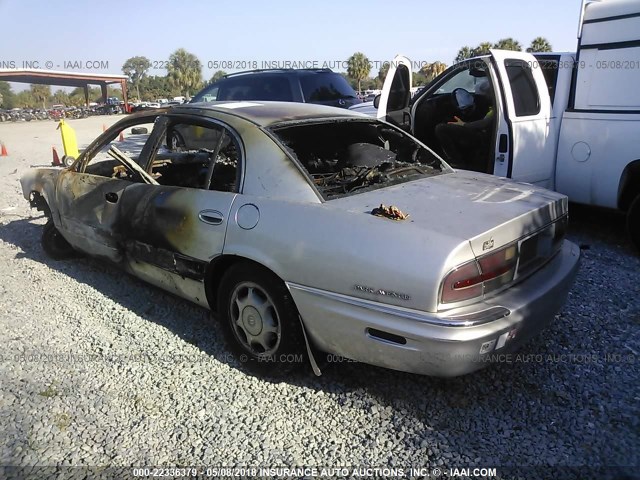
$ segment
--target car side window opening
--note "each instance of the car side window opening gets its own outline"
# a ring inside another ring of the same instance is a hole
[[[507,59],[505,62],[505,67],[512,91],[515,109],[515,115],[519,117],[526,116],[536,115],[540,112],[541,106],[538,92],[531,68],[527,62],[517,59]]]
[[[176,186],[230,192],[237,192],[237,183],[239,163],[239,149],[236,141],[232,134],[224,127],[211,125],[204,126],[197,124],[177,121],[168,123],[164,136],[164,140],[152,156],[151,169],[151,176],[161,185]]]
[[[439,157],[401,130],[384,123],[373,121],[359,121],[349,120],[318,123],[278,126],[272,129],[273,133],[287,151],[300,163],[322,195],[327,200],[443,173],[450,171]]]
[[[97,146],[91,156],[85,159],[83,163],[80,167],[85,174],[123,179],[127,179],[133,181],[142,181],[137,174],[125,165],[115,158],[111,151],[113,146],[124,153],[128,158],[141,165],[141,155],[143,148],[148,140],[151,132],[154,126],[155,117],[145,120],[140,123],[128,126],[117,132],[110,138],[101,145]]]

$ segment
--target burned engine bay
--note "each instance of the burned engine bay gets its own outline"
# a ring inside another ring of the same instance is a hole
[[[273,132],[292,156],[297,159],[309,174],[313,182],[326,200],[353,194],[366,190],[383,187],[442,173],[446,167],[437,156],[406,133],[387,124],[375,121],[359,119],[355,120],[320,123],[302,123],[273,128]]]

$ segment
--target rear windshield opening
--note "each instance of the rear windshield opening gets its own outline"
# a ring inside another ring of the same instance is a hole
[[[273,132],[289,152],[302,164],[321,193],[326,200],[405,182],[428,176],[436,175],[449,170],[439,157],[402,131],[384,123],[373,121],[350,121],[325,122],[272,128]]]

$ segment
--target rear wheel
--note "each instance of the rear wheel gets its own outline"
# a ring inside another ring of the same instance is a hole
[[[46,254],[54,260],[62,260],[74,257],[76,256],[76,252],[73,248],[60,233],[51,219],[49,219],[42,232],[41,243]]]
[[[627,226],[630,237],[632,241],[638,250],[640,250],[640,195],[638,195],[632,203],[627,213]]]
[[[218,310],[228,345],[245,367],[257,373],[278,376],[293,370],[306,362],[305,345],[297,310],[289,292],[283,282],[271,272],[259,266],[247,262],[232,266],[225,274],[221,282],[218,295]]]

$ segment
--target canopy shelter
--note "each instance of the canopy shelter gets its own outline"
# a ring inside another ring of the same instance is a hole
[[[16,82],[23,83],[52,85],[74,87],[81,87],[84,89],[86,105],[89,106],[89,85],[100,85],[103,103],[107,102],[107,86],[113,84],[120,84],[122,91],[125,107],[128,106],[126,81],[128,77],[124,75],[80,73],[37,69],[0,69],[0,81]]]

